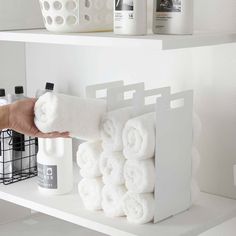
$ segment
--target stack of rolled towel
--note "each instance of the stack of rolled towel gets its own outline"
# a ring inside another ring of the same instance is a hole
[[[128,107],[106,113],[103,117],[100,124],[101,134],[101,141],[83,143],[79,147],[77,155],[77,161],[80,168],[80,173],[83,178],[79,185],[79,193],[86,208],[90,210],[103,210],[107,216],[112,217],[126,216],[127,220],[132,223],[139,224],[143,224],[153,221],[155,212],[155,201],[154,197],[155,183],[155,159],[156,137],[156,112],[149,113],[136,117],[133,116],[132,109]],[[195,176],[199,165],[200,158],[197,149],[193,147],[193,176]],[[193,177],[192,184],[192,197],[194,202],[198,195],[198,187]]]
[[[152,221],[154,217],[155,205],[154,197],[155,179],[155,165],[154,161],[155,151],[155,117],[156,113],[149,113],[129,120],[126,124],[123,131],[123,152],[126,159],[124,170],[125,185],[128,190],[123,199],[123,209],[128,221],[137,224],[143,224]]]
[[[100,161],[100,170],[103,176],[103,181],[105,185],[102,191],[102,208],[105,214],[110,217],[116,217],[125,215],[122,207],[122,202],[123,198],[127,191],[126,186],[125,188],[124,172],[125,156],[124,158],[123,151],[122,133],[126,123],[132,116],[132,108],[126,107],[106,113],[103,117],[101,123],[101,134],[103,150]]]
[[[78,190],[84,205],[87,209],[92,211],[101,209],[101,197],[103,186],[103,182],[101,177],[101,173],[99,168],[99,164],[100,156],[102,152],[102,147],[100,141],[91,141],[80,144],[77,153],[77,163],[80,168],[80,174],[82,178],[78,185]]]
[[[101,141],[84,143],[79,146],[77,157],[77,161],[80,168],[80,173],[83,178],[79,185],[79,193],[83,202],[85,207],[90,210],[98,210],[102,209],[107,216],[112,217],[126,216],[128,221],[137,224],[143,224],[153,220],[155,208],[154,196],[155,178],[155,168],[154,164],[155,148],[155,113],[145,114],[141,116],[133,118],[133,113],[131,108],[128,107],[106,113],[102,118],[100,127],[101,131]]]

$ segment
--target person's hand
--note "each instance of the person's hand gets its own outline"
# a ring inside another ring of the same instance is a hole
[[[28,99],[20,100],[13,103],[8,106],[8,128],[9,128],[23,134],[30,136],[42,138],[57,138],[59,137],[66,138],[70,137],[68,132],[62,133],[57,132],[47,133],[43,133],[38,130],[34,123],[34,107],[36,100],[37,99],[32,99]]]

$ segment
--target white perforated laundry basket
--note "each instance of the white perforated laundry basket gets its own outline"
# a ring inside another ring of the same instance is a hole
[[[46,27],[49,31],[60,32],[80,32],[103,31],[107,31],[112,30],[113,24],[113,0],[40,0],[41,7],[44,21]]]

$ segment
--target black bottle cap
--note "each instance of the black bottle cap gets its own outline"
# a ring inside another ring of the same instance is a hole
[[[23,94],[24,93],[24,89],[23,86],[16,86],[15,89],[15,94]]]
[[[0,97],[5,97],[6,93],[5,95],[5,89],[0,89]]]
[[[50,90],[53,91],[54,89],[54,83],[51,83],[47,82],[45,88],[46,90]]]

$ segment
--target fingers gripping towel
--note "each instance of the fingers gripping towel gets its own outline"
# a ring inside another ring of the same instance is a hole
[[[154,217],[155,207],[154,195],[151,193],[138,194],[130,192],[127,192],[123,199],[123,203],[122,204],[124,212],[127,217],[127,220],[131,223],[140,224],[144,224],[149,222],[153,220]]]
[[[77,97],[65,95],[64,94],[46,93],[38,99],[35,105],[35,124],[39,130],[45,133],[57,131],[60,132],[69,132],[70,136],[79,138],[85,140],[95,140],[100,138],[100,131],[99,126],[102,115],[106,112],[106,101],[99,99],[84,99]]]
[[[124,148],[123,152],[125,157],[128,159],[134,159],[139,160],[152,158],[154,156],[155,150],[155,120],[156,113],[149,113],[129,120],[126,124],[123,131],[123,142]]]
[[[124,216],[124,213],[122,207],[122,200],[127,190],[126,189],[123,185],[121,186],[109,185],[105,185],[102,191],[102,209],[103,209],[105,214],[110,217],[115,217]]]
[[[145,193],[152,192],[154,191],[155,181],[155,172],[154,161],[153,159],[149,159],[147,160],[138,161],[134,160],[130,160],[126,161],[124,168],[124,175],[126,188],[130,191],[136,193]]]
[[[122,151],[123,147],[122,138],[122,132],[125,124],[132,116],[132,109],[130,108],[124,108],[116,110],[106,113],[103,117],[101,123],[101,137],[103,142],[103,146],[104,150],[111,151]]]
[[[125,159],[122,153],[120,152],[115,152],[111,153],[103,152],[101,155],[100,163],[99,163],[101,174],[102,172],[103,178],[103,182],[106,184],[123,185],[125,181],[124,180],[123,171],[124,169]]]
[[[99,162],[100,156],[102,152],[102,148],[101,143],[100,141],[89,141],[91,142],[87,142],[80,144],[77,153],[77,163],[80,168],[81,168],[80,171],[81,176],[85,178],[92,178],[101,176],[101,174],[99,166]]]
[[[93,211],[101,209],[102,195],[103,184],[101,178],[95,178],[93,179],[82,179],[78,185],[78,188],[79,194],[86,209]]]

